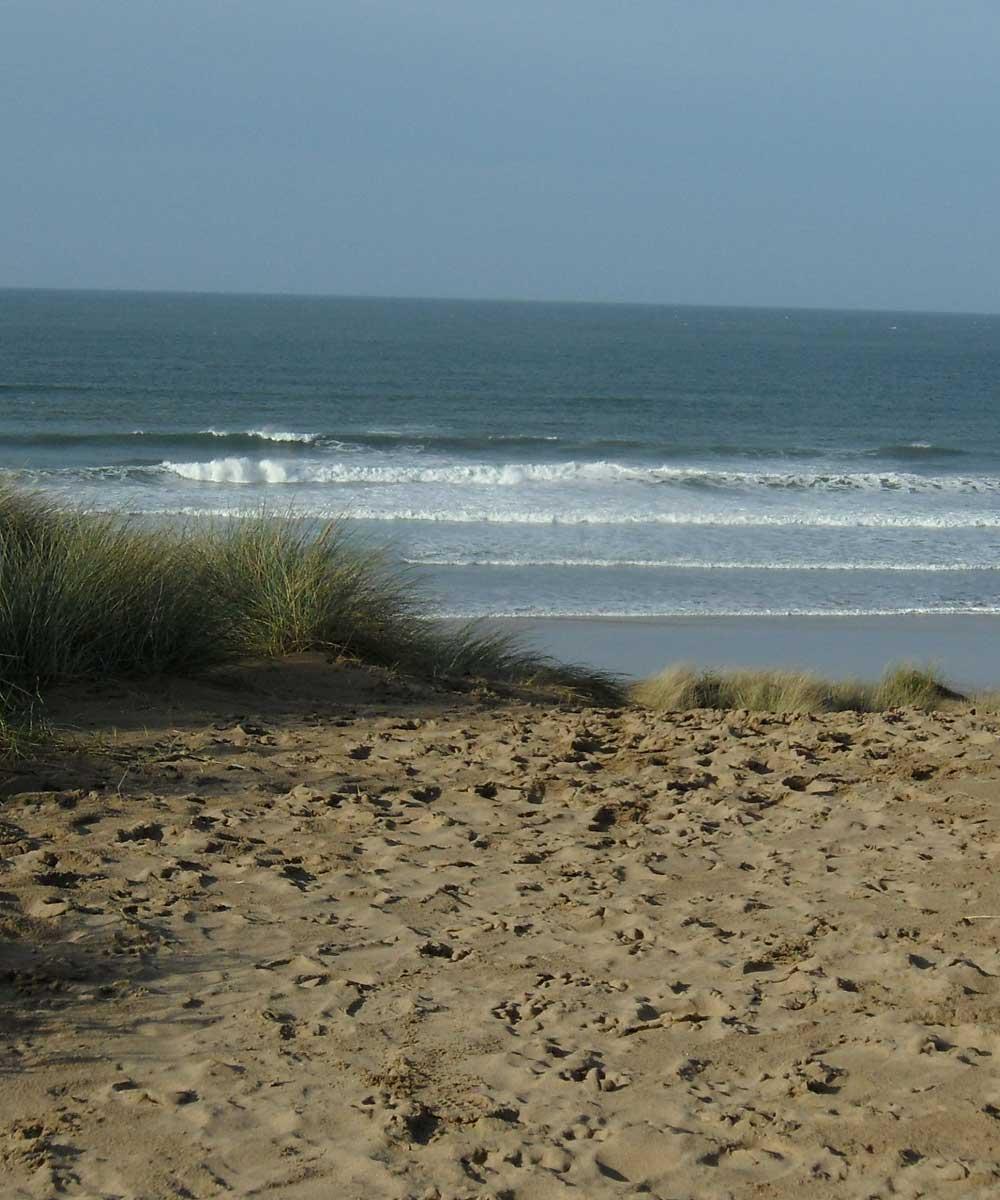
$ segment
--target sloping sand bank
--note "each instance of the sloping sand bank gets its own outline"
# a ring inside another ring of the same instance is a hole
[[[418,690],[305,661],[231,677],[225,685],[66,699],[61,719],[120,732],[96,752],[7,779],[0,817],[0,910],[14,938],[1,943],[0,1169],[3,1197],[479,1198],[622,1197],[995,1197],[1000,1191],[1000,722],[970,713],[786,718],[700,712],[679,717],[567,709]]]

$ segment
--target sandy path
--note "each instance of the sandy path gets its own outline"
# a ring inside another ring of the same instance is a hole
[[[162,699],[91,702],[90,720],[131,725],[103,754],[8,782],[0,829],[0,912],[34,919],[33,937],[1,945],[0,1165],[3,1197],[525,1198],[572,1197],[993,1197],[1000,1194],[1000,805],[999,721],[967,714],[796,719],[696,713],[677,719],[387,692],[356,674],[334,692],[204,692],[182,722]]]

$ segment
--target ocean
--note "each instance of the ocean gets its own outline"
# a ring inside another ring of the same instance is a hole
[[[409,568],[433,611],[445,617],[626,617],[1000,613],[1000,316],[570,304],[20,291],[0,295],[0,470],[11,481],[92,510],[187,518],[267,509],[315,518],[346,516]]]

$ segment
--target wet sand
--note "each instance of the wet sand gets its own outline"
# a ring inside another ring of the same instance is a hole
[[[63,696],[54,713],[82,739],[76,752],[4,775],[0,813],[2,1055],[0,1065],[0,1168],[3,1197],[202,1198],[456,1200],[650,1196],[662,1200],[934,1197],[993,1198],[1000,1190],[1000,947],[1000,719],[964,711],[788,719],[709,711],[662,717],[637,710],[602,711],[440,691],[305,659],[194,684]]]

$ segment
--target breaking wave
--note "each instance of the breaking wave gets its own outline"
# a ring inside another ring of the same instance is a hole
[[[914,493],[955,492],[975,494],[1000,492],[1000,478],[987,476],[925,476],[904,472],[809,472],[719,471],[665,466],[645,467],[606,461],[554,463],[460,464],[444,466],[395,465],[373,465],[232,456],[204,461],[162,462],[163,470],[193,482],[237,484],[369,484],[392,485],[437,484],[508,487],[530,484],[599,483],[639,483],[727,489],[761,488],[791,491],[884,491]],[[295,440],[296,434],[271,435],[276,440]]]
[[[320,435],[276,430],[256,429],[238,433],[216,430],[211,428],[200,432],[214,439],[259,441],[281,443],[293,443],[311,445],[316,444]]]

